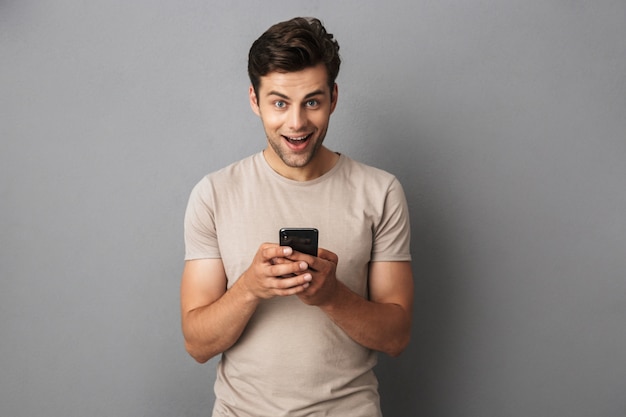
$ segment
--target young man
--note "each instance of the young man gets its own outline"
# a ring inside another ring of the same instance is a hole
[[[407,205],[401,185],[393,175],[354,161],[322,145],[338,98],[339,45],[317,19],[296,18],[273,26],[252,45],[249,55],[250,103],[253,111],[261,118],[267,140],[267,149],[204,177],[192,191],[185,217],[186,262],[181,285],[182,328],[188,353],[200,363],[222,353],[215,385],[216,400],[212,416],[381,416],[376,378],[373,373],[377,350],[396,357],[409,343],[413,289],[409,247],[410,231]],[[275,244],[281,227],[317,227],[320,246],[316,257]]]

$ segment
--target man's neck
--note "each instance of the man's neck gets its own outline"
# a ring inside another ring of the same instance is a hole
[[[264,157],[266,161],[275,172],[284,177],[296,181],[310,181],[322,176],[333,168],[340,158],[340,155],[322,146],[312,160],[305,167],[292,167],[288,166],[276,155],[266,148],[263,152]]]

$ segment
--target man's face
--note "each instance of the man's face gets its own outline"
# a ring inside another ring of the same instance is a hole
[[[317,163],[316,157],[325,137],[330,117],[336,105],[337,95],[336,84],[331,93],[327,81],[327,72],[323,64],[296,72],[281,73],[273,72],[262,77],[257,95],[251,86],[249,91],[251,105],[254,112],[261,118],[268,142],[269,160],[282,161],[286,170],[302,168]]]

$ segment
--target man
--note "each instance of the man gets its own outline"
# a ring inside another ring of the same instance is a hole
[[[381,416],[377,384],[373,371],[378,350],[396,357],[409,342],[413,288],[409,248],[410,231],[407,206],[401,185],[391,174],[359,163],[326,148],[322,143],[339,96],[335,81],[340,64],[338,44],[317,19],[296,18],[273,26],[251,46],[248,69],[251,81],[249,92],[251,108],[262,120],[268,145],[263,151],[204,177],[192,191],[185,218],[186,261],[182,277],[181,292],[182,325],[187,351],[201,364],[221,353],[215,386],[216,400],[212,416]],[[317,227],[320,246],[316,257],[274,243],[281,227]]]

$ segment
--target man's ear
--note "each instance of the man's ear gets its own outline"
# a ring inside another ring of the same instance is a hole
[[[250,85],[249,89],[249,93],[250,105],[254,113],[258,116],[260,116],[260,111],[258,101],[258,97],[257,99],[256,93],[252,85]]]
[[[333,111],[334,112],[337,102],[338,96],[338,86],[336,82],[333,87],[333,89],[331,93],[331,115]]]

